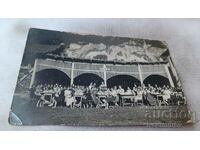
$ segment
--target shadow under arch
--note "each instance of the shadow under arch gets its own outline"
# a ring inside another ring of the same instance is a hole
[[[55,83],[65,86],[69,86],[70,84],[70,77],[69,79],[68,75],[61,71],[56,69],[43,69],[45,70],[38,71],[35,76],[35,79],[34,84],[57,84]]]
[[[141,85],[141,82],[139,80],[132,76],[128,75],[118,75],[114,76],[110,78],[107,80],[107,84],[108,88],[110,88],[116,86],[122,86],[122,88],[127,89],[127,87],[133,88],[135,84],[136,85]]]
[[[143,84],[147,86],[149,84],[153,86],[158,85],[156,86],[163,87],[165,85],[169,85],[170,87],[170,84],[169,79],[163,76],[154,74],[155,75],[151,75],[145,78],[143,82]]]
[[[96,83],[96,86],[98,86],[103,82],[105,81],[99,76],[95,74],[91,73],[84,73],[82,74],[81,74],[74,78],[74,85],[89,86],[91,82],[92,83]]]

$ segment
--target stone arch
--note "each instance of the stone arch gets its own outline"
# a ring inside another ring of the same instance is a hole
[[[125,75],[130,76],[139,80],[140,80],[139,76],[139,72],[138,74],[133,74],[129,73],[131,74],[119,73],[115,73],[111,72],[113,73],[107,72],[107,80],[115,76],[120,75]]]
[[[49,69],[44,69],[36,72],[35,77],[34,84],[45,84],[43,83],[50,84],[60,84],[64,86],[69,86],[70,84],[70,77],[64,72],[60,70],[51,68],[47,68]]]
[[[139,81],[137,78],[136,78],[130,75],[122,74],[121,75],[117,75],[113,76],[107,80],[107,86],[110,88],[114,86],[121,86],[125,89],[127,89],[127,87],[133,88],[134,85],[141,85],[140,79]]]
[[[103,78],[102,78],[98,75],[94,73],[83,73],[79,75],[74,78],[74,85],[89,86],[90,83],[93,82],[91,83],[96,83],[97,87],[98,86],[104,81]]]
[[[74,70],[74,71],[73,75],[74,79],[79,76],[83,74],[92,74],[98,76],[98,77],[103,79],[104,77],[103,72],[99,71],[94,71],[90,70],[84,71],[86,70]]]
[[[143,84],[148,85],[148,84],[153,85],[151,86],[157,85],[161,87],[164,85],[170,85],[169,79],[167,77],[157,74],[153,74],[148,76],[143,80]]]
[[[37,65],[36,69],[36,73],[44,70],[48,70],[52,69],[53,70],[57,70],[62,72],[68,76],[69,78],[71,74],[71,69],[58,67],[54,66],[49,67],[51,66],[45,66],[38,64],[40,65]]]

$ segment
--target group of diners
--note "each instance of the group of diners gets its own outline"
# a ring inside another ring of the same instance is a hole
[[[91,82],[89,86],[78,86],[80,85],[65,86],[57,84],[39,84],[31,88],[31,95],[32,99],[36,99],[37,101],[36,107],[40,107],[47,106],[54,108],[58,106],[63,106],[71,108],[87,108],[91,107],[100,108],[106,108],[117,106],[122,106],[129,105],[133,106],[142,105],[154,106],[159,105],[176,105],[185,104],[185,98],[181,89],[168,86],[169,85],[163,85],[162,87],[155,85],[153,86],[149,84],[147,86],[143,85],[141,86],[133,85],[133,88],[127,87],[126,89],[121,86],[114,86],[110,88],[106,87],[103,81],[100,86],[96,86],[96,84]]]

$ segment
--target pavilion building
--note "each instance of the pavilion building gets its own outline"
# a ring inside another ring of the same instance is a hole
[[[64,58],[59,56],[49,55],[45,56],[45,58],[36,58],[35,61],[31,79],[30,84],[31,88],[33,84],[37,84],[43,82],[48,82],[53,83],[57,82],[66,86],[73,85],[79,85],[88,86],[91,82],[95,83],[99,86],[103,81],[107,87],[111,87],[120,85],[125,87],[131,87],[135,85],[133,84],[139,85],[146,84],[144,85],[151,84],[157,84],[158,86],[167,85],[174,87],[176,86],[179,80],[173,64],[169,55],[166,57],[164,53],[165,61],[159,62],[129,62],[109,61],[89,59],[70,58],[66,57]]]

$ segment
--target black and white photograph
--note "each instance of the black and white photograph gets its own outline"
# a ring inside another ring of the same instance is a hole
[[[9,118],[9,123],[13,125],[57,125],[80,126],[130,126],[134,125],[157,126],[167,126],[172,127],[183,126],[191,122],[191,115],[187,108],[187,99],[183,91],[182,84],[170,55],[170,49],[165,41],[156,40],[114,36],[107,36],[88,34],[83,34],[68,32],[31,28],[29,32],[15,90]]]
[[[0,137],[0,149],[29,150],[43,149],[52,150],[61,149],[84,150],[127,150],[131,149],[150,150],[167,150],[172,149],[188,150],[199,146],[199,132],[193,131],[200,131],[200,102],[199,98],[200,84],[200,36],[199,1],[185,0],[181,1],[175,0],[125,0],[71,0],[42,1],[38,0],[19,0],[15,1],[7,0],[2,0],[0,4]]]
[[[200,84],[200,36],[199,1],[179,0],[151,0],[116,0],[59,0],[55,1],[27,0],[16,1],[2,0],[0,4],[0,137],[0,149],[28,150],[45,149],[51,150],[60,149],[85,150],[127,150],[131,149],[150,150],[167,150],[172,149],[188,150],[199,146],[199,132],[193,131],[200,131],[200,102],[199,98]]]

